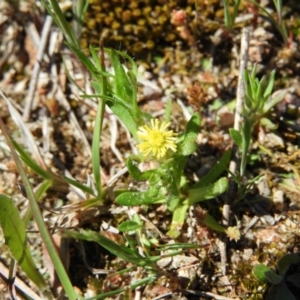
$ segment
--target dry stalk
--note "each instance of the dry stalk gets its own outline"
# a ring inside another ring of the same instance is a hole
[[[52,17],[48,16],[47,16],[45,20],[44,26],[41,35],[40,46],[38,50],[37,56],[32,73],[31,79],[29,85],[29,89],[25,102],[25,106],[23,114],[23,119],[26,123],[29,120],[32,104],[34,98],[34,94],[36,89],[38,78],[41,66],[41,62],[43,58],[51,28],[52,24]]]
[[[243,74],[245,69],[246,69],[248,57],[249,39],[249,28],[243,28],[241,39],[240,62],[238,82],[237,91],[237,100],[235,114],[234,130],[240,131],[241,124],[242,118],[242,111],[245,92],[244,89]],[[229,226],[231,217],[231,203],[235,196],[236,192],[236,183],[229,173],[229,181],[230,179],[229,188],[227,194],[225,198],[225,202],[222,213],[223,214],[223,218],[222,222],[224,226]],[[226,247],[226,239],[219,241],[219,248],[221,259],[221,265],[222,271],[225,276],[226,273],[226,266],[227,262]],[[232,158],[230,162],[229,169],[232,174],[236,174],[237,168],[239,164],[239,160],[237,156],[237,152],[238,150],[237,146],[233,143],[232,152]]]

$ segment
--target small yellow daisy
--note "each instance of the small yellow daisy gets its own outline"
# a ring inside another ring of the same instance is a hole
[[[165,157],[169,149],[175,152],[177,147],[176,144],[176,139],[177,133],[175,133],[171,130],[169,131],[165,130],[170,126],[170,122],[161,122],[157,119],[151,119],[151,125],[150,127],[146,125],[139,127],[137,133],[138,137],[143,141],[137,145],[137,147],[144,157],[153,158],[159,160]]]

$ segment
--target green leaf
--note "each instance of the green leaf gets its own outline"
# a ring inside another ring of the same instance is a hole
[[[132,178],[136,180],[140,180],[141,176],[142,178],[142,173],[138,167],[134,164],[133,160],[129,157],[126,161],[126,165],[128,169],[128,171]]]
[[[275,284],[279,284],[281,281],[282,283],[283,277],[279,275],[278,275],[272,271],[271,272],[267,271],[265,274],[265,275],[268,280],[268,282],[269,282],[275,285]]]
[[[134,231],[142,227],[142,224],[140,224],[134,221],[133,221],[130,220],[126,221],[122,223],[118,226],[119,231],[123,232],[127,232]]]
[[[165,199],[167,206],[170,211],[174,211],[175,207],[176,208],[180,201],[180,195],[178,187],[171,164],[170,165],[166,164],[167,165],[162,165],[159,169],[161,177],[160,176],[161,188],[161,195],[165,195]]]
[[[186,131],[184,135],[183,139],[178,145],[176,155],[183,156],[187,156],[193,153],[197,148],[196,140],[200,129],[200,117],[198,113],[197,113],[192,116],[192,117],[187,124]]]
[[[144,266],[151,266],[152,263],[159,260],[161,256],[143,257],[136,251],[120,245],[109,239],[97,232],[89,230],[82,230],[79,232],[68,230],[61,230],[62,236],[76,239],[80,239],[88,241],[93,241],[98,243],[107,250],[111,253],[122,259],[135,265]]]
[[[24,224],[11,198],[7,197],[6,195],[0,194],[0,224],[2,228],[6,244],[9,248],[11,254],[18,263],[21,268],[26,274],[29,279],[33,281],[40,290],[45,290],[47,286],[41,274],[38,272],[32,257],[31,252],[27,244],[26,232]]]
[[[112,49],[111,51],[110,49],[110,56],[115,75],[114,78],[114,83],[115,93],[118,98],[123,100],[124,101],[130,106],[133,108],[137,106],[137,102],[133,98],[134,91],[132,90],[136,88],[137,87],[132,85],[132,79],[130,80],[123,67],[120,61],[119,54],[118,56],[117,52]]]
[[[286,89],[274,93],[266,102],[263,108],[262,114],[264,114],[268,112],[276,105],[283,100],[286,95],[288,91]]]
[[[91,298],[86,299],[88,300],[103,299],[112,299],[112,296],[121,294],[123,292],[129,293],[132,290],[134,290],[141,286],[145,286],[149,284],[153,283],[156,278],[156,276],[150,276],[139,280],[132,284],[123,288],[122,288],[104,293],[99,294]],[[124,297],[124,299],[131,299],[128,297]]]
[[[92,188],[89,187],[75,180],[65,176],[62,176],[62,177],[67,183],[76,187],[84,192],[89,194],[95,196],[95,194]]]
[[[185,167],[188,157],[189,156],[184,156],[175,154],[174,157],[173,161],[173,165],[172,169],[174,170],[174,176],[177,186],[179,186],[181,181],[182,176],[184,167]]]
[[[260,120],[260,124],[266,128],[267,129],[273,131],[277,129],[278,128],[278,124],[273,123],[270,119],[266,118],[261,118]]]
[[[277,267],[280,275],[284,276],[287,271],[292,264],[298,265],[299,263],[300,265],[300,258],[298,254],[292,253],[291,254],[287,254],[282,257],[277,263]]]
[[[235,143],[239,148],[242,148],[243,141],[241,133],[236,130],[232,128],[230,128],[229,131],[231,137]]]
[[[286,281],[291,283],[298,288],[300,288],[300,273],[297,273],[290,275],[286,277]]]
[[[191,204],[206,200],[208,200],[216,197],[220,195],[226,191],[228,187],[228,179],[224,177],[223,177],[216,181],[216,182],[205,187],[193,189],[190,189],[187,201]]]
[[[136,133],[138,129],[138,126],[144,125],[144,119],[148,118],[147,114],[143,113],[139,108],[137,104],[136,94],[137,90],[136,78],[137,70],[136,66],[134,62],[129,56],[124,53],[115,50],[107,49],[106,50],[110,55],[112,65],[114,72],[113,81],[112,79],[111,86],[114,88],[109,92],[111,93],[110,97],[115,100],[106,102],[107,104],[114,113],[124,124],[136,140],[138,140],[138,137]],[[122,56],[129,60],[133,69],[126,73],[124,68],[120,61],[120,56]]]
[[[128,169],[129,174],[131,175],[133,179],[141,181],[144,180],[153,180],[153,177],[155,177],[156,169],[150,170],[143,172],[140,171],[140,170],[134,162],[130,156],[126,161],[126,165]]]
[[[176,238],[180,235],[182,226],[185,222],[186,218],[186,213],[189,207],[189,205],[187,202],[177,207],[176,207],[176,208],[173,214],[172,219],[171,225],[169,230],[167,233],[168,236],[172,238]]]
[[[275,298],[271,298],[268,300],[295,300],[297,299],[289,289],[284,281],[281,284],[276,286],[276,294]]]
[[[268,85],[265,90],[263,96],[264,99],[267,100],[271,94],[273,90],[275,79],[275,70],[273,70],[270,75]]]
[[[220,225],[211,215],[207,213],[204,219],[204,223],[210,228],[216,231],[221,232],[225,232],[226,230],[226,228]]]
[[[226,150],[220,159],[210,170],[201,180],[192,186],[192,189],[199,188],[206,186],[211,183],[218,179],[221,174],[225,171],[228,164],[230,160],[231,156],[231,150]]]
[[[138,141],[138,138],[137,133],[138,127],[142,122],[138,119],[136,117],[132,112],[132,111],[127,105],[120,101],[116,100],[117,101],[111,102],[107,101],[107,104],[113,112],[123,123],[130,132],[136,141]]]
[[[16,150],[19,154],[22,160],[27,166],[44,179],[48,180],[52,178],[53,176],[50,172],[45,170],[36,163],[24,150],[17,142],[13,141],[14,146]]]
[[[151,204],[163,199],[163,196],[162,196],[158,194],[159,190],[157,190],[156,196],[153,191],[141,192],[125,192],[116,197],[116,201],[119,205],[128,206],[133,206]]]
[[[184,168],[189,155],[193,153],[197,149],[197,145],[196,141],[200,128],[200,117],[198,113],[195,113],[192,117],[187,124],[186,131],[184,135],[180,137],[181,139],[177,146],[177,150],[173,158],[173,163],[174,177],[177,185],[179,185],[182,174]]]
[[[263,282],[268,282],[273,284],[277,284],[281,282],[282,280],[282,276],[280,276],[275,273],[268,267],[262,264],[259,264],[254,267],[253,272],[254,276],[259,280]]]

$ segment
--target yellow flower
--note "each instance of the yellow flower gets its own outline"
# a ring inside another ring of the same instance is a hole
[[[240,235],[241,235],[239,230],[238,227],[234,226],[235,227],[228,227],[226,231],[226,233],[230,240],[233,240],[238,241],[240,239]]]
[[[150,127],[146,125],[139,128],[137,132],[138,137],[143,141],[137,145],[137,147],[144,157],[153,158],[159,160],[165,157],[169,149],[175,152],[177,147],[176,144],[176,139],[177,133],[175,133],[171,130],[169,131],[165,130],[170,126],[170,123],[165,122],[161,122],[157,119],[151,119],[151,125]]]

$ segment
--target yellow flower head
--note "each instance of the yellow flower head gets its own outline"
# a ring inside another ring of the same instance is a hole
[[[235,227],[228,227],[226,231],[225,231],[230,240],[234,240],[237,241],[239,240],[241,235],[239,230],[238,227],[234,226]]]
[[[170,123],[165,122],[161,122],[157,119],[151,119],[151,125],[150,127],[146,125],[139,128],[137,132],[138,137],[143,141],[137,145],[137,147],[144,157],[148,157],[153,158],[159,160],[165,157],[169,149],[175,152],[177,147],[176,144],[176,139],[177,133],[175,133],[171,130],[169,131],[165,130],[170,126]]]

